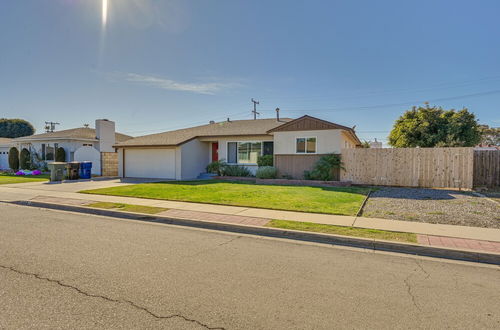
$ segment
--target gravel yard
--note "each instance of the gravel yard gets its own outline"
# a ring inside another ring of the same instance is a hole
[[[485,198],[472,195],[470,192],[462,192],[449,190],[410,188],[405,188],[385,187],[373,192],[363,210],[363,216],[420,222],[470,226],[479,227],[500,228],[500,205]]]

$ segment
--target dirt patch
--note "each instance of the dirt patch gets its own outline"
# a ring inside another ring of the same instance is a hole
[[[430,223],[458,225],[491,228],[500,228],[500,205],[486,198],[475,196],[469,192],[462,192],[449,190],[410,188],[405,188],[385,187],[373,192],[365,206],[362,216]]]

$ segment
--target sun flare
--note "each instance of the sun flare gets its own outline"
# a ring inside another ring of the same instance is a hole
[[[102,26],[105,27],[107,22],[108,8],[108,0],[102,0]]]

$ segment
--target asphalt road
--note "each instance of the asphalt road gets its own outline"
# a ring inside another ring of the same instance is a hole
[[[61,329],[89,328],[244,329],[351,329],[424,328],[428,329],[461,328],[465,329],[500,328],[500,267],[437,260],[257,237],[68,213],[0,204],[0,329],[42,328]]]

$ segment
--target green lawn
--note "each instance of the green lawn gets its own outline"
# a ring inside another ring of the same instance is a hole
[[[5,184],[21,183],[28,182],[36,182],[47,181],[50,177],[49,175],[27,176],[16,176],[12,174],[2,173],[0,173],[0,185]]]
[[[369,189],[358,187],[327,187],[260,185],[253,183],[233,182],[213,180],[195,181],[150,183],[83,191],[83,193],[134,197],[169,200],[194,202],[251,207],[284,210],[346,215],[355,215],[362,203]]]
[[[396,241],[413,243],[417,242],[416,234],[412,233],[395,232],[372,229],[338,226],[332,225],[311,223],[307,222],[301,222],[281,220],[272,220],[266,225],[269,227],[294,230],[315,232],[348,236],[377,239]]]
[[[85,206],[96,208],[116,210],[123,211],[141,213],[154,214],[162,212],[168,210],[167,208],[156,207],[137,205],[119,203],[105,202],[94,202]]]

